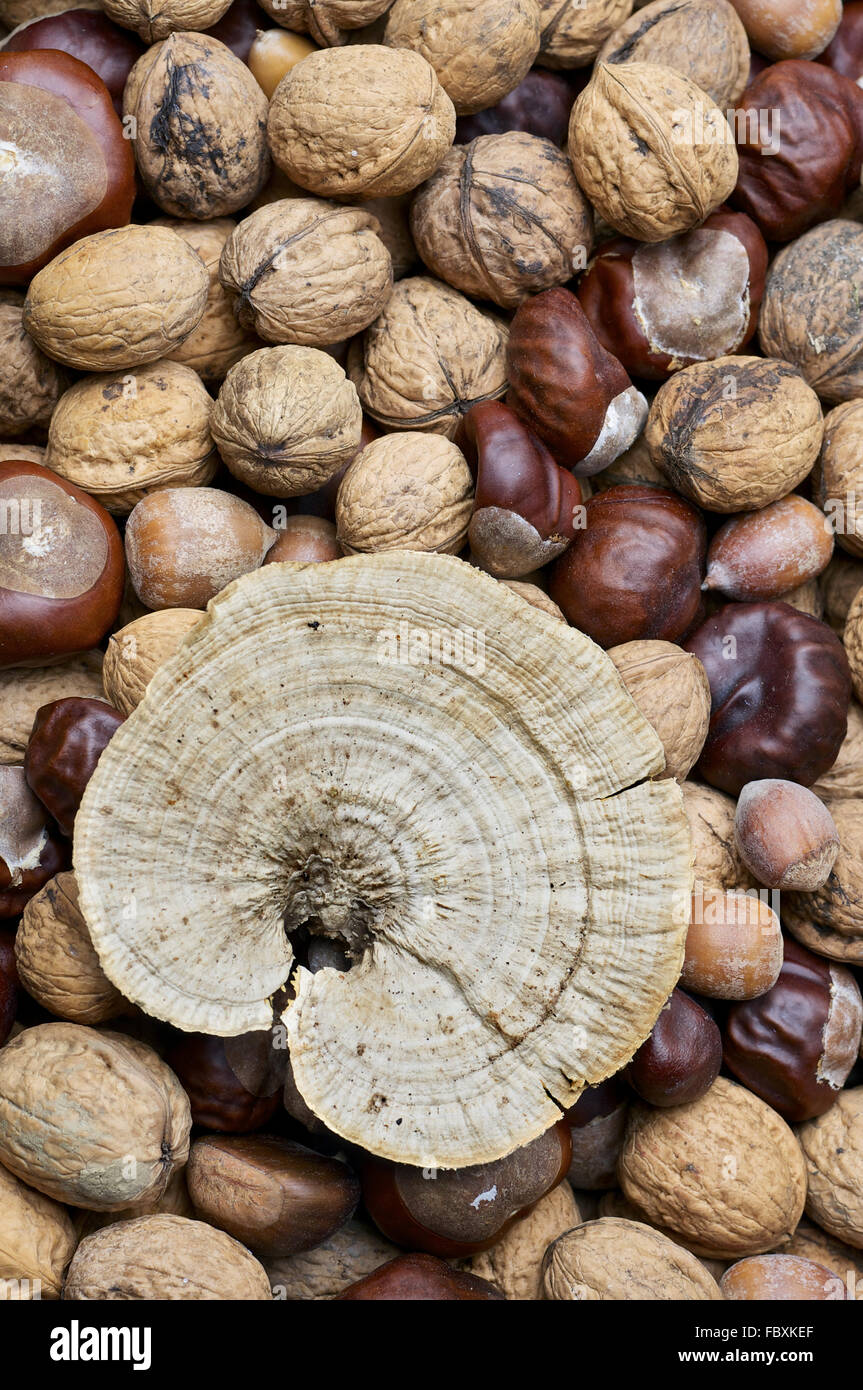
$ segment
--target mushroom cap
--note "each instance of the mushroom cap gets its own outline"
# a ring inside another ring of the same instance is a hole
[[[690,838],[680,790],[672,781],[646,781],[664,767],[662,745],[625,690],[610,659],[589,638],[530,607],[503,585],[453,556],[391,552],[308,565],[274,564],[240,578],[217,596],[107,747],[88,786],[75,826],[75,865],[82,907],[104,970],[126,997],[180,1029],[230,1036],[272,1025],[275,994],[290,977],[293,996],[282,1014],[297,1088],[328,1128],[374,1154],[400,1162],[448,1168],[495,1160],[544,1132],[582,1091],[624,1066],[650,1031],[681,970],[692,880]],[[311,971],[294,961],[289,934],[303,926],[343,943],[352,968]]]

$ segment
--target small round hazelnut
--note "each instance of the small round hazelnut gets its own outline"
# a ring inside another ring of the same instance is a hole
[[[50,822],[46,809],[27,784],[23,767],[2,765],[0,769],[0,919],[16,917],[21,913],[29,900],[57,873],[69,865],[69,847]]]
[[[263,563],[287,562],[314,563],[333,561],[342,557],[343,552],[338,540],[335,524],[324,518],[304,515],[295,515],[287,518],[278,533],[278,537]]]
[[[599,52],[598,61],[609,64],[643,62],[663,65],[681,73],[703,90],[722,111],[735,106],[740,99],[749,79],[750,49],[746,31],[731,3],[724,0],[655,0],[639,8],[608,37]]]
[[[681,780],[685,778],[699,757],[707,735],[710,713],[710,688],[701,662],[672,642],[653,640],[638,640],[611,647],[607,651],[635,703],[658,734],[666,753],[665,775]]]
[[[839,849],[839,839],[835,824],[827,808],[811,790],[796,783],[778,779],[764,779],[747,783],[740,791],[735,820],[735,838],[741,857],[759,882],[770,888],[812,891],[821,887],[828,878]]]
[[[710,998],[731,999],[751,999],[763,994],[775,984],[782,966],[783,942],[779,919],[771,907],[757,896],[746,893],[705,889],[694,893],[681,982],[685,987]]]
[[[245,61],[268,99],[272,97],[281,80],[301,61],[316,50],[316,45],[301,35],[280,28],[257,32]]]
[[[627,1081],[644,1101],[661,1108],[674,1106],[698,1100],[709,1090],[719,1073],[722,1062],[722,1040],[718,1026],[702,1006],[679,989],[675,989],[648,1037],[636,1053],[625,1072]]]
[[[631,13],[633,0],[563,0],[539,0],[541,15],[541,42],[539,62],[543,67],[569,69],[589,65],[607,38]]]
[[[402,1254],[350,1286],[336,1297],[336,1301],[492,1301],[503,1300],[504,1296],[496,1287],[480,1277],[454,1269],[445,1260],[423,1253]]]
[[[105,975],[92,944],[84,917],[79,908],[77,886],[74,873],[58,873],[25,907],[15,942],[15,955],[20,980],[30,995],[57,1017],[81,1024],[93,1025],[105,1022],[127,1012],[131,1007]]]
[[[808,1175],[807,1215],[827,1232],[857,1248],[863,1248],[863,1086],[843,1090],[830,1110],[825,1114],[802,1125],[797,1134],[805,1158]]]
[[[407,432],[387,435],[365,447],[350,465],[340,485],[336,508],[336,524],[339,543],[347,554],[399,549],[458,552],[466,541],[473,503],[473,481],[463,454],[454,444],[444,438]]]
[[[185,637],[200,619],[200,611],[196,609],[173,608],[143,615],[113,633],[109,640],[102,672],[105,693],[110,703],[126,717],[143,698],[148,684],[157,670],[177,651]]]
[[[747,1258],[732,1265],[721,1277],[720,1286],[723,1297],[729,1300],[756,1301],[834,1301],[847,1299],[847,1293],[842,1281],[831,1270],[810,1260],[786,1254],[767,1254]]]
[[[24,769],[28,784],[55,820],[63,834],[72,836],[75,817],[85,789],[103,751],[124,719],[123,715],[104,701],[70,696],[43,706],[37,713],[25,756]]]
[[[29,431],[47,427],[58,400],[67,385],[65,373],[49,358],[43,354],[22,327],[24,296],[9,290],[0,292],[0,435],[11,438]]]
[[[175,607],[202,608],[231,581],[261,565],[276,536],[250,505],[226,492],[210,488],[170,488],[149,495],[136,505],[127,522],[125,541],[130,577],[140,599],[152,610]]]
[[[842,0],[730,0],[744,25],[753,48],[774,62],[790,59],[811,59],[816,57],[828,46],[836,31],[842,17]]]
[[[276,1036],[273,1032],[263,1031],[223,1039],[200,1034],[181,1034],[168,1051],[166,1060],[178,1077],[189,1099],[193,1122],[207,1129],[225,1133],[239,1134],[258,1129],[272,1118],[279,1106],[282,1091],[285,1053],[276,1051]]]
[[[632,1095],[619,1075],[595,1086],[586,1088],[575,1105],[568,1110],[565,1117],[571,1132],[572,1155],[567,1177],[574,1188],[592,1191],[606,1190],[617,1186],[616,1170],[625,1132],[627,1116]]]
[[[781,599],[788,592],[823,572],[833,553],[833,532],[820,508],[796,494],[791,494],[756,511],[732,518],[721,526],[712,539],[708,551],[705,589],[718,590],[730,598],[742,601]]]

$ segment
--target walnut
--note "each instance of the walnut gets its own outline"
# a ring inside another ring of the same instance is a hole
[[[208,297],[208,276],[201,260],[174,232],[162,227],[132,225],[82,238],[53,259],[30,283],[24,308],[24,328],[50,357],[84,371],[111,371],[150,363],[183,342],[200,322]]]
[[[339,541],[347,555],[397,549],[458,552],[465,542],[473,505],[473,481],[463,453],[452,443],[444,438],[408,432],[389,434],[368,444],[351,463],[340,485],[336,505],[336,522]]]
[[[821,447],[823,424],[819,398],[788,362],[735,355],[695,364],[678,372],[660,388],[650,409],[645,434],[651,457],[681,494],[712,511],[726,513],[759,509],[789,493],[809,473]]]
[[[389,429],[418,429],[453,437],[462,416],[477,402],[500,398],[507,389],[506,366],[507,327],[498,319],[478,308],[462,295],[430,277],[409,277],[396,285],[384,311],[348,353],[348,373],[367,412]]]
[[[738,162],[733,136],[722,112],[691,80],[672,69],[649,62],[614,64],[597,63],[592,80],[574,103],[569,130],[569,152],[579,185],[604,219],[620,233],[647,242],[658,242],[698,226],[729,197],[737,182]]]
[[[850,1296],[863,1301],[863,1255],[860,1251],[845,1243],[843,1239],[836,1239],[804,1217],[798,1226],[790,1243],[782,1249],[784,1253],[812,1260],[837,1274],[848,1289]]]
[[[205,485],[214,477],[218,463],[210,431],[210,417],[213,403],[200,378],[190,367],[166,360],[141,366],[134,371],[87,376],[65,392],[54,413],[49,431],[46,465],[96,498],[112,513],[127,514],[145,495],[165,487]]]
[[[666,476],[651,458],[645,437],[643,432],[633,445],[602,471],[592,476],[589,481],[598,492],[614,486],[632,484],[667,488],[669,485]],[[582,489],[586,480],[581,479]]]
[[[853,688],[857,700],[863,702],[863,590],[857,590],[847,612],[842,637],[850,668]]]
[[[619,1167],[620,1182],[625,1196],[645,1211],[649,1220],[684,1238],[689,1248],[699,1255],[732,1259],[778,1248],[790,1239],[802,1214],[806,1192],[806,1169],[801,1150],[790,1128],[773,1109],[742,1086],[719,1077],[702,1099],[666,1110],[656,1110],[638,1102],[632,1107]]]
[[[394,196],[415,188],[434,172],[455,137],[455,112],[432,67],[417,53],[370,44],[320,50],[306,58],[282,80],[269,105],[268,136],[274,161],[294,182],[323,196]]]
[[[195,1218],[195,1211],[188,1190],[185,1169],[175,1169],[163,1192],[156,1202],[139,1203],[114,1211],[97,1211],[81,1209],[75,1213],[74,1222],[79,1240],[109,1225],[132,1220],[146,1215],[167,1214],[191,1218]]]
[[[711,706],[710,688],[703,665],[696,657],[670,642],[641,640],[626,643],[608,650],[608,654],[639,709],[661,738],[666,755],[666,775],[683,780],[698,759],[707,735]]]
[[[0,461],[10,460],[19,461],[27,461],[44,464],[45,449],[39,446],[24,445],[15,443],[11,444],[0,442]]]
[[[546,1299],[561,1301],[721,1301],[722,1297],[717,1282],[705,1269],[700,1259],[650,1226],[636,1221],[613,1217],[602,1217],[561,1234],[548,1249],[543,1262],[543,1279]]]
[[[834,766],[813,785],[812,790],[822,800],[857,798],[863,799],[863,709],[853,698],[849,706],[847,733]]]
[[[11,438],[33,429],[47,427],[58,398],[67,385],[65,373],[49,358],[42,353],[23,327],[24,296],[12,290],[0,290],[0,434]]]
[[[393,197],[368,199],[363,201],[362,210],[372,215],[379,223],[378,235],[390,254],[394,281],[403,278],[417,268],[418,254],[411,232],[409,217],[412,194],[408,193]],[[304,191],[298,190],[301,197]]]
[[[418,251],[429,269],[460,291],[512,309],[530,294],[570,280],[574,269],[586,266],[592,243],[592,216],[565,155],[549,140],[521,132],[480,136],[466,146],[458,145],[449,151],[438,170],[416,195],[411,212],[411,228]]]
[[[370,25],[388,10],[393,0],[260,0],[260,7],[280,25],[296,32],[308,33],[316,44],[323,46],[336,46],[344,43],[348,32]]]
[[[684,781],[681,785],[693,843],[696,887],[711,889],[743,889],[755,886],[755,879],[740,858],[735,839],[734,824],[736,805],[734,799],[715,789],[699,783]]]
[[[187,1162],[191,1121],[188,1100],[174,1075],[150,1047],[121,1035],[62,1021],[28,1028],[0,1051],[0,1158],[7,1169],[46,1195],[85,1208],[116,1210],[136,1201],[159,1198],[174,1168]]]
[[[262,1265],[237,1240],[203,1222],[169,1214],[157,1214],[109,1225],[82,1240],[70,1265],[64,1292],[64,1300],[104,1301],[109,1300],[268,1301],[272,1298],[268,1277]]]
[[[131,70],[124,93],[124,115],[131,128],[137,165],[147,191],[162,210],[180,218],[208,219],[220,217],[245,207],[266,183],[270,166],[266,142],[267,99],[246,65],[224,44],[207,35],[189,32],[176,33],[147,50]]]
[[[605,63],[648,62],[669,67],[689,78],[723,111],[737,105],[748,82],[751,56],[747,32],[730,0],[653,0],[613,31],[599,51],[598,60]]]
[[[231,0],[102,0],[102,8],[109,17],[122,26],[135,30],[144,41],[151,44],[178,30],[195,31],[208,29],[219,20],[229,7]]]
[[[543,1297],[543,1258],[552,1241],[579,1225],[582,1219],[578,1204],[569,1183],[564,1181],[550,1191],[490,1249],[472,1257],[464,1266],[467,1272],[493,1283],[510,1301],[540,1301]]]
[[[45,1299],[55,1300],[60,1298],[65,1270],[75,1250],[77,1239],[71,1218],[63,1207],[23,1183],[4,1167],[0,1165],[0,1288],[3,1298],[18,1301]]]
[[[801,1125],[798,1132],[808,1174],[807,1214],[830,1234],[856,1248],[863,1248],[863,1086],[841,1091],[833,1107],[824,1114]]]
[[[831,521],[838,544],[850,554],[859,557],[863,556],[863,412],[863,401],[856,399],[837,405],[824,417],[824,434],[820,460],[813,471],[812,498],[825,512],[828,525]]]
[[[20,668],[0,671],[0,765],[22,764],[37,710],[42,706],[56,700],[74,696],[97,699],[104,699],[102,679],[102,652],[92,651],[48,667]]]
[[[170,360],[192,368],[205,382],[220,381],[234,364],[260,344],[257,338],[242,327],[234,313],[232,298],[219,282],[218,274],[220,259],[226,241],[236,227],[236,222],[226,217],[205,222],[185,221],[172,218],[154,220],[153,225],[169,227],[199,255],[206,268],[209,279],[209,292],[204,314],[198,325],[186,340],[165,357]]]
[[[398,49],[409,49],[421,54],[433,67],[444,90],[451,99],[458,115],[469,115],[496,104],[525,78],[540,49],[540,11],[536,0],[396,0],[388,14],[383,43]]]
[[[354,384],[348,381],[342,368],[327,354],[309,347],[289,346],[263,349],[248,356],[230,371],[221,391],[213,415],[213,434],[220,453],[233,475],[259,493],[283,498],[311,493],[322,486],[354,458],[361,446],[362,411]]]
[[[849,609],[857,593],[863,585],[863,563],[859,560],[834,552],[834,556],[818,582],[823,602],[825,620],[842,636]]]
[[[268,1261],[266,1266],[274,1298],[278,1301],[318,1301],[333,1299],[345,1289],[398,1255],[400,1251],[372,1226],[354,1217],[325,1241],[311,1250],[292,1256]]]
[[[176,651],[189,631],[199,621],[201,614],[198,609],[171,608],[142,615],[117,631],[110,638],[104,660],[103,677],[106,698],[112,706],[127,716],[139,704],[153,675]]]
[[[541,15],[540,65],[551,69],[581,67],[590,64],[606,39],[630,14],[633,7],[632,0],[539,0]]]
[[[560,621],[566,623],[566,618],[559,606],[535,583],[516,580],[501,580],[504,584],[528,603]]]
[[[16,963],[22,984],[41,1005],[59,1018],[82,1024],[99,1024],[129,1011],[129,1004],[105,976],[91,942],[85,921],[78,905],[77,886],[73,872],[63,872],[52,879],[26,905],[15,940]]]
[[[777,601],[784,602],[804,613],[821,620],[823,616],[823,603],[817,579],[813,578],[803,582],[795,588],[782,594]]]
[[[392,286],[391,257],[377,234],[377,220],[360,207],[345,207],[320,199],[302,198],[280,200],[258,209],[243,220],[229,238],[222,253],[219,274],[222,285],[236,298],[234,309],[242,326],[255,330],[265,342],[299,344],[315,347],[339,342],[366,328],[383,310]]]
[[[815,892],[784,892],[782,896],[783,923],[798,940],[817,953],[848,964],[863,962],[863,799],[846,797],[826,803],[836,825],[840,840],[840,848],[829,877],[824,885]]]

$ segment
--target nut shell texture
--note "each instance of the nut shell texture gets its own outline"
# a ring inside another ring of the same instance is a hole
[[[19,1298],[25,1297],[23,1280],[37,1285],[39,1298],[59,1299],[62,1287],[64,1271],[75,1249],[77,1239],[71,1219],[64,1208],[22,1182],[4,1167],[0,1165],[0,1206],[2,1210],[0,1221],[0,1286],[4,1291],[4,1299],[14,1299],[17,1288]]]
[[[174,31],[205,30],[217,22],[229,7],[231,0],[102,0],[101,7],[110,18],[124,27],[136,30],[143,40],[152,43],[165,38]]]
[[[843,1091],[832,1108],[824,1115],[800,1127],[799,1136],[808,1172],[807,1214],[830,1234],[856,1248],[863,1248],[863,1086]]]
[[[721,1295],[717,1284],[697,1257],[649,1225],[614,1217],[602,1217],[576,1227],[560,1236],[549,1248],[543,1261],[543,1282],[546,1299],[558,1301],[721,1301]]]
[[[748,82],[751,56],[747,34],[732,4],[723,0],[657,0],[636,11],[610,35],[599,52],[598,60],[605,63],[647,62],[670,67],[692,80],[724,111],[739,100]]]
[[[466,539],[473,506],[473,482],[466,460],[454,443],[440,437],[408,432],[387,435],[369,444],[350,465],[339,488],[336,507],[337,538],[347,554],[394,549],[429,550],[455,553],[461,549]]]
[[[176,1215],[160,1214],[109,1225],[82,1241],[70,1266],[63,1298],[74,1301],[137,1300],[204,1301],[268,1301],[272,1297],[269,1280],[263,1267],[239,1242],[208,1224]]]

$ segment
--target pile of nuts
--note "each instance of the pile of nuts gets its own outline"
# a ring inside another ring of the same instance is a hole
[[[0,0],[0,1298],[87,1300],[851,1300],[863,1297],[863,7],[834,0],[265,0]]]

